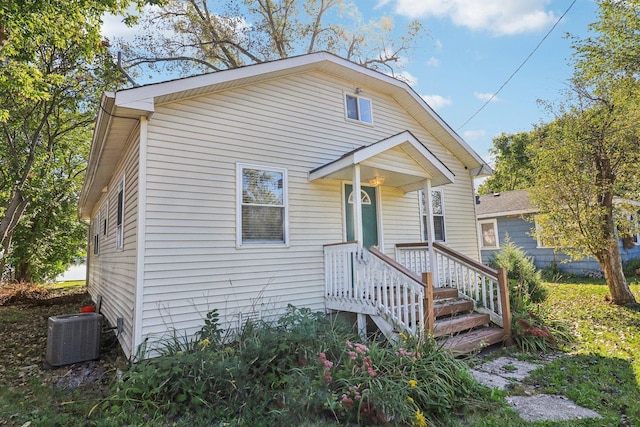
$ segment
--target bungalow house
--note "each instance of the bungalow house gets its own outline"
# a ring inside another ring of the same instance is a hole
[[[555,251],[553,247],[546,244],[535,237],[535,215],[538,211],[531,203],[526,189],[479,196],[477,200],[478,236],[483,263],[487,264],[507,238],[531,257],[536,267],[541,270],[554,265],[562,272],[578,275],[601,274],[601,269],[597,261],[592,258],[586,258],[582,260],[573,260],[565,254]],[[620,249],[623,262],[633,258],[640,257],[640,242],[639,238],[634,238],[630,245],[624,245],[620,240]]]
[[[249,320],[279,316],[289,304],[320,311],[352,313],[361,333],[373,324],[389,336],[401,330],[418,333],[428,325],[444,334],[456,331],[453,325],[435,319],[462,308],[433,308],[435,299],[449,291],[478,297],[470,307],[487,313],[468,312],[468,327],[504,322],[496,272],[480,264],[472,179],[490,173],[490,168],[407,84],[327,53],[316,53],[229,70],[105,93],[97,117],[88,166],[79,204],[79,217],[90,221],[87,282],[92,298],[101,300],[101,311],[111,324],[123,326],[118,338],[125,353],[133,358],[141,348],[151,351],[172,330],[187,335],[199,330],[208,311],[218,309],[222,329],[233,330]],[[503,333],[477,339],[487,344],[505,338]],[[424,278],[437,288],[426,286],[419,275],[432,272]]]

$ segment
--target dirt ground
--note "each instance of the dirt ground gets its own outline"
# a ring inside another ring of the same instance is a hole
[[[116,376],[116,361],[121,364],[122,358],[112,332],[102,332],[102,355],[100,359],[54,368],[50,367],[45,361],[48,317],[78,312],[81,306],[92,303],[82,286],[71,291],[50,291],[40,288],[0,286],[0,353],[2,360],[0,367],[0,426],[49,425],[76,425],[66,423],[67,415],[75,421],[87,415],[82,413],[106,395]]]

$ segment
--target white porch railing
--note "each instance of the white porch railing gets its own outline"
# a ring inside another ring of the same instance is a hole
[[[434,287],[450,287],[457,288],[459,292],[474,301],[476,311],[490,314],[491,321],[505,328],[510,329],[510,325],[504,325],[510,322],[510,315],[508,307],[508,290],[505,276],[501,284],[499,278],[499,272],[436,242],[434,245],[436,277],[438,282],[434,283]],[[420,275],[424,272],[433,271],[430,264],[429,247],[427,243],[419,244],[396,244],[396,260],[415,274]],[[509,320],[505,322],[505,315]]]
[[[324,246],[326,300],[327,308],[366,314],[383,316],[390,323],[400,330],[416,335],[424,332],[425,316],[425,286],[416,275],[375,249],[368,250],[358,247],[357,243],[344,243]]]

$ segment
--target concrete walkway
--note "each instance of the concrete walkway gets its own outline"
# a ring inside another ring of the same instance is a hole
[[[561,421],[586,418],[602,418],[597,412],[577,405],[566,397],[558,395],[535,394],[525,389],[524,395],[507,396],[506,400],[512,408],[516,410],[524,421]],[[503,390],[520,385],[523,380],[528,377],[530,372],[543,366],[545,362],[535,363],[520,361],[511,357],[501,357],[477,366],[471,371],[476,380],[488,387]]]

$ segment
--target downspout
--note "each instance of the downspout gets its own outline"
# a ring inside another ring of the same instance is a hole
[[[136,232],[137,237],[136,260],[136,283],[133,333],[132,342],[132,357],[136,356],[143,343],[142,337],[143,325],[143,312],[145,257],[146,237],[146,193],[147,165],[148,121],[146,116],[140,116],[140,128],[138,164],[138,208]]]

